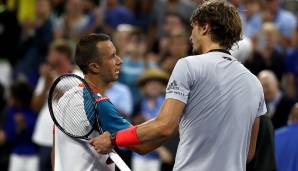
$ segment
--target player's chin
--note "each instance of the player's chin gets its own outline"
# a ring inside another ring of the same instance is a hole
[[[119,76],[119,74],[114,74],[113,78],[113,82],[114,81],[118,80]]]

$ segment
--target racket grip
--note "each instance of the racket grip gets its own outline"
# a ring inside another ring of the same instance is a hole
[[[131,170],[122,159],[116,152],[112,151],[113,152],[108,153],[109,156],[112,161],[113,161],[120,171],[131,171]]]

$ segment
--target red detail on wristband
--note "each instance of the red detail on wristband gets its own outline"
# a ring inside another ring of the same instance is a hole
[[[135,126],[133,126],[129,128],[124,130],[118,131],[116,134],[116,143],[118,147],[127,147],[125,146],[140,144],[139,138],[138,138],[136,130],[137,127]]]

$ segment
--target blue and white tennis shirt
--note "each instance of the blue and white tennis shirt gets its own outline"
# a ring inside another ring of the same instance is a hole
[[[108,165],[107,166],[106,161],[108,157],[107,155],[102,155],[97,153],[91,145],[89,145],[88,141],[72,138],[66,135],[58,129],[55,129],[55,171],[64,171],[68,170],[77,171],[110,171],[114,170],[114,164]],[[86,88],[79,86],[76,86],[65,93],[59,100],[58,104],[59,110],[63,110],[64,116],[71,115],[73,116],[67,118],[73,118],[71,128],[81,126],[85,126],[89,131],[90,127],[90,121],[92,120],[90,111],[92,106],[88,105],[91,99],[88,96]],[[119,113],[115,107],[109,100],[107,97],[103,97],[99,94],[95,94],[98,110],[100,114],[100,124],[104,131],[115,132],[119,130],[125,129],[129,127],[130,123],[123,118]],[[76,119],[75,115],[80,109],[86,112],[85,118],[81,119]],[[93,132],[91,137],[95,137],[99,133]],[[53,106],[55,111],[55,106]]]

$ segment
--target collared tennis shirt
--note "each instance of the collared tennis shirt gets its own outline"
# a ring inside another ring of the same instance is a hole
[[[245,67],[229,54],[218,51],[213,51],[202,55],[192,56],[180,59],[177,63],[171,76],[166,91],[166,99],[176,99],[186,104],[183,114],[181,116],[179,126],[180,140],[175,160],[174,171],[245,171],[246,163],[250,140],[250,135],[255,118],[266,113],[266,109],[262,86],[256,77],[248,71]]]

